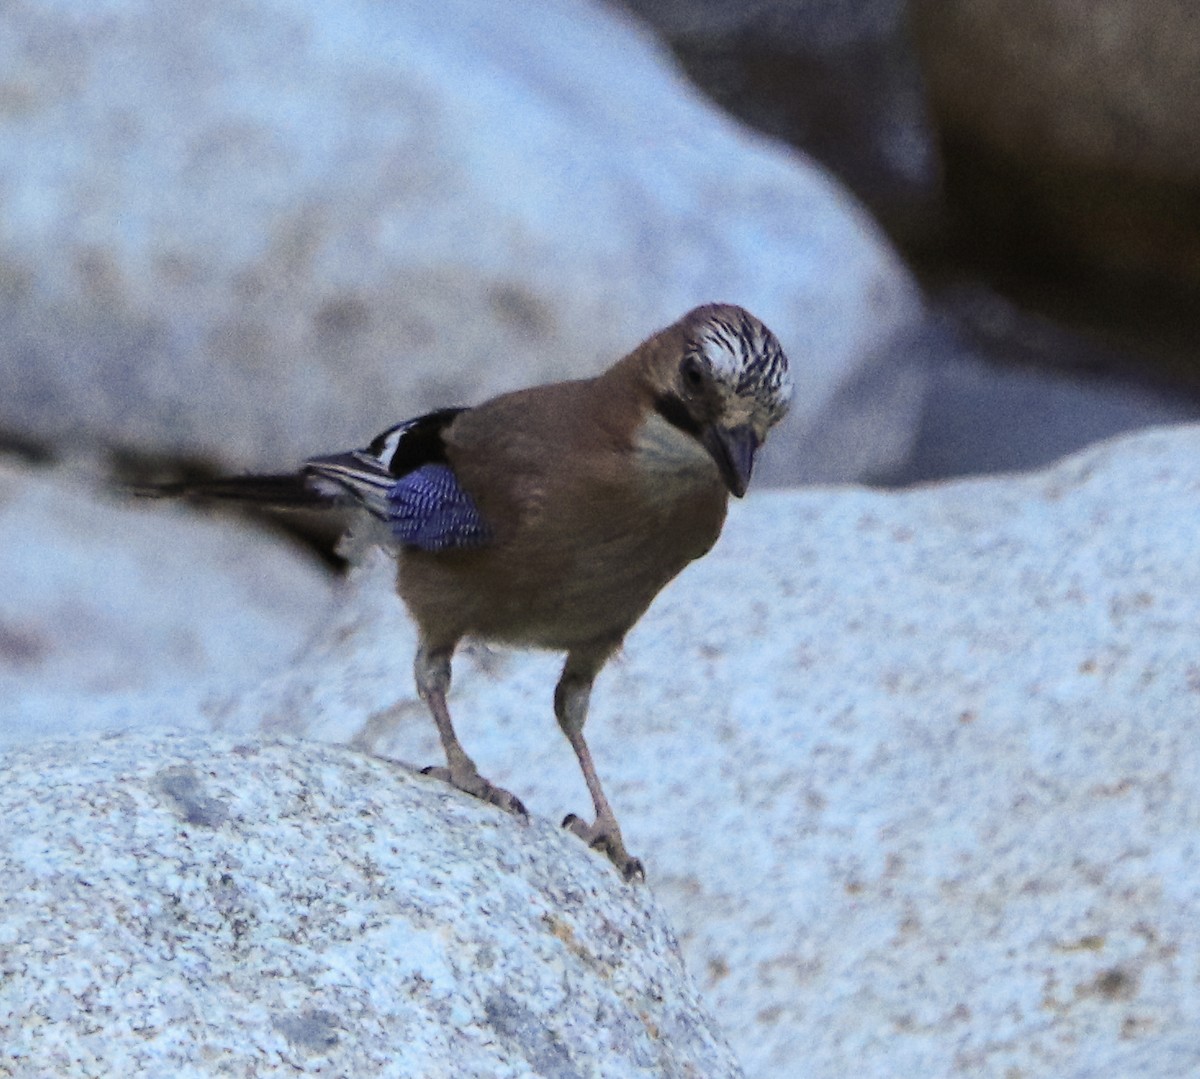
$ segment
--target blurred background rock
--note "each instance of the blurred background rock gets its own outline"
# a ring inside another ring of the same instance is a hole
[[[1200,284],[1198,17],[1184,1],[808,0],[570,2],[347,4],[64,2],[20,1],[0,15],[0,443],[34,460],[69,461],[121,478],[286,465],[308,453],[361,443],[396,418],[543,380],[592,373],[695,303],[718,298],[746,304],[779,332],[801,378],[794,417],[771,447],[762,475],[770,483],[860,480],[898,484],[966,473],[1032,467],[1120,430],[1200,416],[1195,300]]]
[[[893,482],[1033,466],[1116,430],[1197,417],[1200,385],[1197,351],[1200,285],[1200,8],[1186,0],[790,0],[626,0],[624,5],[655,25],[693,80],[732,114],[822,162],[872,210],[927,290],[932,315],[923,361],[930,378],[920,431],[905,465],[890,477]]]
[[[884,362],[924,318],[918,287],[881,230],[851,195],[798,153],[731,122],[690,87],[646,28],[588,1],[298,4],[117,0],[100,8],[83,1],[5,7],[0,174],[0,425],[11,442],[41,454],[117,459],[129,470],[277,468],[315,452],[363,444],[381,428],[430,408],[469,403],[530,383],[594,373],[696,304],[719,298],[746,305],[778,332],[795,362],[798,393],[788,428],[772,439],[764,477],[780,482],[888,473],[906,457],[921,403],[922,373],[904,357]],[[813,437],[818,424],[842,438]],[[869,423],[854,413],[868,401]]]

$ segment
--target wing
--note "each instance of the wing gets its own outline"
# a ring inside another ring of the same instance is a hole
[[[393,485],[388,494],[390,508],[389,517],[392,533],[403,546],[431,552],[471,549],[487,545],[493,538],[493,533],[481,515],[472,497],[461,487],[455,474],[449,464],[427,464],[406,475]]]
[[[378,435],[366,449],[308,460],[303,473],[309,486],[327,497],[341,501],[352,500],[389,525],[400,545],[427,551],[466,549],[487,545],[493,534],[469,493],[461,487],[447,458],[441,432],[464,410],[456,408],[436,411],[394,426]]]

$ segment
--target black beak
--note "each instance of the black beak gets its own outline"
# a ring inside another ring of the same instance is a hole
[[[736,497],[741,498],[746,492],[751,475],[758,446],[758,440],[749,424],[729,429],[712,426],[705,431],[702,438],[703,444],[714,460],[729,491]]]

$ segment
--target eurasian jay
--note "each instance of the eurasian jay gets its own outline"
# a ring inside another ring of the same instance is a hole
[[[459,789],[519,815],[525,810],[517,798],[483,778],[455,735],[446,701],[454,651],[463,638],[567,653],[554,696],[555,715],[578,760],[595,808],[591,825],[570,814],[563,825],[607,855],[626,879],[644,876],[642,863],[629,855],[583,736],[591,688],[598,673],[661,589],[688,564],[711,549],[723,526],[729,494],[744,495],[760,445],[790,404],[791,383],[787,360],[775,336],[757,319],[738,306],[713,304],[694,309],[594,378],[543,385],[505,394],[474,407],[441,409],[391,427],[361,450],[310,459],[294,474],[234,477],[160,489],[164,492],[245,499],[286,507],[356,505],[384,523],[398,562],[397,589],[418,627],[415,686],[434,717],[448,767],[428,770]]]

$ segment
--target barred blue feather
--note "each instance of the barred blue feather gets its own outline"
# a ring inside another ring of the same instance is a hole
[[[356,503],[388,524],[398,544],[411,549],[433,552],[478,548],[490,542],[494,536],[469,493],[460,486],[455,474],[446,460],[442,432],[463,409],[443,409],[396,425],[377,436],[367,449],[309,459],[304,470],[305,481],[315,496],[331,501]]]
[[[388,519],[393,535],[404,546],[430,552],[471,549],[484,546],[492,540],[493,534],[470,495],[460,486],[452,468],[442,464],[427,464],[403,476],[388,492]]]

